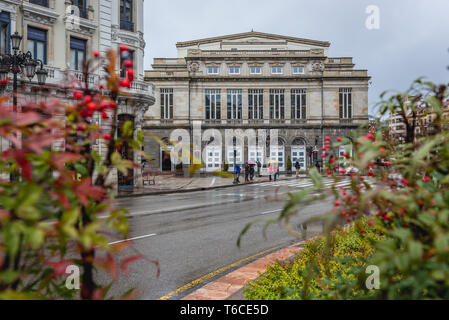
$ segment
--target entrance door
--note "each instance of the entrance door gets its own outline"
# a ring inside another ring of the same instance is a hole
[[[293,146],[292,145],[291,150],[292,168],[295,168],[295,165],[297,161],[298,161],[301,167],[300,166],[300,170],[305,170],[306,168],[306,147],[304,146]]]
[[[231,146],[227,148],[227,159],[229,167],[228,171],[230,172],[234,172],[234,147],[232,146]],[[235,161],[237,165],[242,165],[243,163],[243,148],[240,146],[236,146],[235,148],[236,152],[236,157]]]
[[[221,168],[222,157],[221,154],[221,147],[211,146],[207,146],[206,149],[207,156],[206,159],[206,171],[209,172],[219,171]]]
[[[285,149],[283,145],[279,145],[276,147],[272,147],[270,148],[270,152],[271,154],[270,159],[278,162],[278,167],[280,172],[283,171],[285,171]]]
[[[174,167],[172,162],[171,159],[171,152],[173,151],[173,147],[169,146],[165,147],[167,148],[162,148],[161,146],[161,170],[164,172],[169,172],[173,171]]]
[[[129,168],[126,175],[119,171],[118,174],[118,187],[124,189],[132,189],[134,186],[134,170]],[[134,116],[126,114],[118,115],[118,137],[122,137],[121,129],[126,121],[131,121],[133,130],[134,133]],[[134,154],[131,147],[125,142],[124,142],[120,151],[122,159],[134,161]]]

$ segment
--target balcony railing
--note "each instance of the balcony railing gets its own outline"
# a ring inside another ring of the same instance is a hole
[[[120,23],[120,29],[129,31],[133,32],[134,30],[134,23],[130,21],[121,20]]]

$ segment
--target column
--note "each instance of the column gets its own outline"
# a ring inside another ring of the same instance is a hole
[[[285,122],[286,124],[290,124],[291,122],[291,90],[289,89],[285,89],[285,95],[284,99],[285,107],[284,105],[285,119],[286,120]]]
[[[246,88],[242,90],[242,114],[243,124],[248,124],[248,89]]]

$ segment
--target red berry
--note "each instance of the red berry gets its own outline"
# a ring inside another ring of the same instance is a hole
[[[128,80],[132,82],[134,79],[134,71],[131,69],[127,69],[127,74]]]
[[[366,232],[363,228],[361,231],[362,234],[366,234]]]
[[[402,179],[402,183],[407,186],[409,185],[409,181],[406,179]]]
[[[109,108],[114,109],[115,109],[117,105],[116,105],[115,101],[110,101],[109,104]]]
[[[326,141],[330,141],[332,139],[328,136],[326,136],[325,139]]]
[[[123,62],[124,66],[124,67],[129,68],[130,68],[134,65],[133,64],[132,60],[128,59]]]
[[[370,176],[374,176],[374,173],[371,171],[369,171],[368,175]]]
[[[74,98],[78,100],[82,99],[83,95],[81,92],[77,91],[74,93]]]
[[[358,199],[357,197],[353,197],[352,199],[355,203]]]
[[[111,135],[109,134],[105,134],[104,137],[105,140],[110,140],[111,139]]]
[[[385,215],[384,218],[384,220],[388,221],[389,219],[390,221],[390,217],[387,215]]]
[[[429,176],[425,176],[423,179],[425,183],[426,181],[426,183],[430,181],[430,177]]]
[[[332,171],[329,169],[327,172],[328,175],[332,175]]]
[[[341,215],[344,216],[346,215],[346,211],[341,211]]]
[[[127,45],[121,44],[119,47],[120,52],[124,52],[129,50],[128,49]]]
[[[321,149],[323,152],[326,151],[326,147],[322,147],[322,149]]]
[[[348,222],[351,222],[351,218],[347,217],[349,218],[346,218],[347,223]]]
[[[341,205],[339,201],[336,201],[335,204],[336,207],[339,207]]]
[[[343,196],[346,196],[348,194],[345,192],[343,192]]]
[[[129,80],[125,78],[126,79],[122,79],[120,82],[120,86],[123,87],[130,88],[131,83],[130,82]]]
[[[345,171],[344,169],[340,171],[341,174],[345,174],[346,173],[346,169]]]
[[[98,56],[100,55],[98,50],[94,50],[93,52],[93,56],[96,58],[100,57]]]
[[[107,101],[102,101],[100,104],[100,109],[104,110],[104,109],[108,108],[109,104]]]
[[[89,103],[92,102],[92,97],[90,95],[86,95],[88,96],[85,96],[84,101],[87,105]]]
[[[367,137],[368,139],[373,140],[374,139],[374,135],[372,134],[368,134]]]
[[[109,118],[108,114],[104,111],[103,110],[101,114],[103,119],[108,119]]]
[[[80,125],[77,126],[77,131],[84,131],[85,130],[84,126]]]
[[[99,86],[100,91],[101,90],[104,89],[104,85],[100,83]]]
[[[369,221],[368,224],[369,226],[373,226],[375,224],[371,221]]]
[[[97,110],[96,109],[96,104],[92,102],[88,103],[87,106],[88,110],[93,111]]]
[[[336,159],[335,161],[335,158],[334,158],[330,159],[331,164],[332,163],[335,163]]]

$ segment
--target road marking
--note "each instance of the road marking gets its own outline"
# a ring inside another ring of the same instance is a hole
[[[280,248],[284,246],[289,243],[284,243],[284,244],[274,247],[238,261],[225,267],[219,269],[197,279],[173,291],[166,295],[159,298],[159,300],[167,300],[184,292],[189,289],[198,285],[207,280],[216,276],[217,275],[235,267],[241,264],[249,261],[266,254],[270,252]]]
[[[128,239],[126,239],[109,243],[109,245],[113,245],[121,243],[126,242],[137,240],[138,240],[151,237],[154,236],[158,235],[156,234],[147,234],[149,235],[145,235]]]
[[[283,210],[284,209],[276,209],[278,210],[269,211],[261,213],[263,215],[271,213],[279,212]]]

